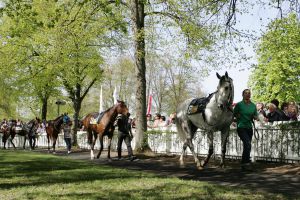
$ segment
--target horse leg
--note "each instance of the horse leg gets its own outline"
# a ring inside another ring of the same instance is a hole
[[[111,161],[110,153],[111,145],[112,138],[110,137],[108,137],[108,156],[107,154],[108,161]]]
[[[94,152],[94,148],[98,135],[98,134],[94,132],[93,135],[91,135],[92,139],[91,137],[92,140],[90,145],[91,149],[90,156],[91,154],[91,159],[92,161],[95,157]],[[93,133],[89,133],[91,134]]]
[[[192,142],[192,139],[187,139],[187,145],[189,146],[190,150],[191,151],[193,156],[198,169],[203,169],[203,167],[202,167],[200,162],[194,150],[194,146]]]
[[[24,137],[23,149],[25,150],[26,140],[26,134]]]
[[[180,164],[180,166],[184,166],[184,157],[186,149],[188,145],[188,141],[186,140],[183,145],[183,149],[179,160]]]
[[[48,134],[47,135],[48,150],[48,153],[50,153],[50,138]]]
[[[15,150],[16,148],[14,142],[13,144],[13,140],[15,136],[16,135],[11,135],[11,138],[9,140],[13,146],[14,148]]]
[[[3,134],[2,138],[3,146],[4,144],[3,149],[6,149],[6,143],[7,139],[5,135],[6,134]]]
[[[100,149],[97,155],[97,159],[99,159],[100,156],[103,149],[103,136],[100,136],[99,139],[100,145]]]
[[[31,139],[33,140],[32,148],[34,151],[36,144],[36,137],[35,136]]]
[[[220,167],[224,168],[225,166],[225,161],[226,147],[228,139],[230,127],[228,127],[224,129],[221,132],[221,152],[222,150],[221,156]]]
[[[214,136],[212,132],[211,132],[207,134],[207,138],[209,146],[208,154],[207,156],[201,164],[202,168],[203,167],[208,163],[210,158],[213,153],[213,142]]]
[[[53,148],[53,154],[57,154],[56,153],[55,147],[57,138],[53,137],[52,150]]]

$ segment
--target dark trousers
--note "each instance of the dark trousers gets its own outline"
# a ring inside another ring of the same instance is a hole
[[[67,148],[68,151],[71,151],[71,138],[64,138]]]
[[[122,145],[123,141],[124,141],[127,147],[128,153],[128,154],[130,157],[134,155],[133,154],[131,144],[131,139],[129,135],[129,134],[124,133],[120,132],[118,134],[118,143],[117,148],[118,154],[118,158],[121,158]]]
[[[34,149],[36,144],[36,136],[34,135],[29,135],[28,137],[31,150],[32,149]]]
[[[251,148],[251,144],[253,133],[253,129],[251,128],[237,128],[238,135],[242,141],[243,143],[243,147],[242,160],[241,162],[242,164],[249,163],[251,162],[250,157]]]

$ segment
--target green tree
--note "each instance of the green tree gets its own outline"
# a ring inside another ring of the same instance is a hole
[[[268,102],[276,97],[281,102],[293,100],[299,102],[300,100],[300,90],[299,92],[300,84],[300,24],[299,20],[295,14],[290,14],[288,17],[276,20],[270,23],[267,31],[263,36],[260,41],[257,52],[258,58],[258,63],[250,77],[249,84],[253,91],[253,97],[255,101]]]

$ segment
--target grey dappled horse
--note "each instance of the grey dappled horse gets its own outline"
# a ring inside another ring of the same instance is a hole
[[[193,99],[188,99],[178,106],[177,111],[177,115],[175,120],[179,136],[184,141],[182,153],[180,157],[180,164],[183,165],[184,164],[183,159],[187,146],[189,147],[192,153],[198,168],[201,169],[207,164],[210,158],[213,153],[213,142],[214,132],[221,131],[222,146],[221,167],[224,167],[224,162],[226,150],[226,145],[231,123],[233,119],[233,114],[232,105],[234,97],[234,88],[232,79],[229,77],[227,72],[221,77],[217,72],[216,74],[219,80],[219,84],[216,92],[212,93],[208,102],[205,108],[202,113],[188,114],[188,108],[190,104]],[[197,156],[194,151],[194,146],[192,142],[198,128],[205,131],[207,134],[209,145],[209,151],[207,156],[204,161],[200,162]]]

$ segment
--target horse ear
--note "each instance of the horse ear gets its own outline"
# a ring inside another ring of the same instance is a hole
[[[226,70],[225,75],[225,77],[228,78],[228,74]]]
[[[221,77],[218,73],[217,71],[216,76],[219,78],[217,79],[221,79]]]

